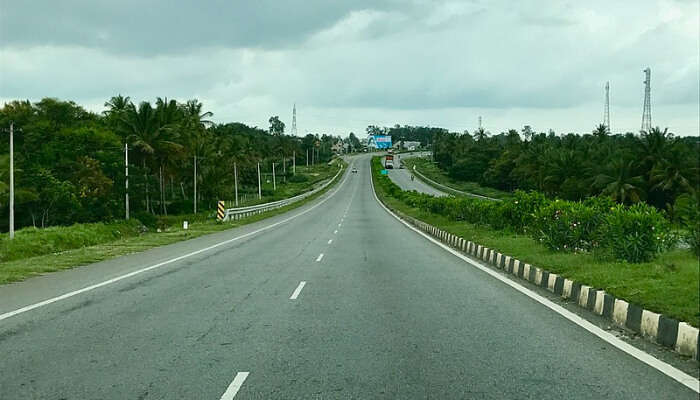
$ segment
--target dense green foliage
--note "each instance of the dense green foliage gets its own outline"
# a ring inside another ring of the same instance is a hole
[[[199,209],[212,209],[218,199],[234,199],[234,162],[238,173],[239,193],[257,193],[257,165],[258,161],[266,180],[275,162],[278,179],[283,180],[291,177],[292,156],[296,156],[296,165],[306,165],[307,156],[316,163],[327,162],[332,156],[331,145],[339,139],[325,135],[308,135],[302,138],[284,135],[284,123],[277,117],[270,118],[270,130],[265,130],[238,123],[215,124],[209,121],[212,114],[204,111],[202,103],[192,100],[182,103],[159,97],[154,104],[147,102],[133,104],[128,97],[118,95],[105,102],[106,111],[101,115],[89,112],[74,103],[47,98],[33,104],[28,101],[12,101],[0,109],[0,127],[6,129],[13,121],[15,126],[15,201],[16,227],[62,225],[85,222],[108,221],[123,218],[125,206],[124,145],[129,145],[129,194],[132,214],[148,219],[143,213],[163,215],[193,211],[194,160],[197,160],[197,196]],[[6,131],[0,143],[0,231],[8,231],[9,144]]]
[[[550,200],[540,193],[516,191],[513,197],[499,202],[463,197],[437,197],[412,191],[403,191],[387,177],[379,174],[382,165],[376,156],[372,161],[373,177],[386,193],[412,207],[435,214],[444,216],[453,221],[460,221],[488,226],[494,229],[525,233],[552,250],[576,252],[592,251],[630,262],[647,261],[674,246],[676,242],[669,223],[662,212],[642,202],[631,206],[615,205],[611,199],[604,197],[588,199],[584,201]]]
[[[433,143],[433,138],[441,134],[449,134],[447,129],[435,127],[413,126],[404,125],[403,127],[397,124],[392,127],[381,127],[373,125],[369,125],[366,129],[366,134],[377,135],[391,135],[393,144],[399,141],[416,141],[421,143],[421,146],[427,146]]]
[[[133,220],[108,223],[75,224],[69,227],[58,226],[41,229],[26,228],[18,231],[15,239],[11,241],[6,237],[0,237],[0,263],[45,254],[54,254],[64,251],[140,235],[145,230],[139,220]]]
[[[440,168],[457,180],[477,182],[483,185],[505,190],[536,190],[549,196],[570,200],[581,200],[591,196],[605,195],[624,205],[642,201],[673,214],[673,204],[680,195],[687,193],[696,197],[699,183],[700,141],[697,137],[676,137],[670,132],[656,128],[639,134],[609,135],[603,125],[588,135],[569,134],[562,136],[532,132],[528,127],[520,134],[514,130],[491,136],[483,130],[461,134],[438,131],[434,139],[434,158]]]

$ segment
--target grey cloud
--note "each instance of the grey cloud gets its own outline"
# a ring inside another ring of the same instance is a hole
[[[697,12],[697,4],[660,1],[639,8],[634,1],[609,3],[601,0],[588,2],[434,1],[336,2],[332,1],[288,2],[284,1],[183,3],[130,1],[95,5],[91,2],[43,2],[43,7],[29,8],[34,2],[0,0],[0,94],[5,98],[59,97],[98,104],[119,92],[139,100],[165,96],[184,99],[197,96],[211,106],[221,120],[238,119],[266,126],[265,114],[288,114],[292,103],[333,114],[323,125],[352,126],[357,118],[372,124],[379,114],[389,122],[440,124],[442,112],[452,124],[468,109],[494,120],[517,109],[517,118],[528,118],[509,127],[530,123],[547,128],[546,120],[555,114],[560,126],[600,119],[605,81],[611,81],[613,110],[629,110],[630,131],[636,127],[643,95],[642,68],[652,66],[652,104],[656,107],[677,111],[683,115],[665,114],[683,122],[697,118],[684,110],[697,110],[698,38],[696,20],[688,16]],[[352,110],[363,115],[347,115],[342,110]]]
[[[159,0],[155,1],[142,1],[130,0],[116,1],[64,0],[28,1],[0,0],[0,45],[18,47],[43,45],[76,46],[102,49],[109,52],[152,56],[157,54],[180,53],[203,47],[251,47],[272,48],[298,44],[310,34],[331,25],[352,10],[385,7],[384,2],[366,0],[360,1],[338,1],[310,0],[302,2],[279,0],[229,1],[217,0],[208,2]]]

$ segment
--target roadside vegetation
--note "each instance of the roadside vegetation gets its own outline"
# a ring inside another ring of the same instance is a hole
[[[66,227],[61,226],[39,229],[29,227],[18,231],[13,241],[8,240],[7,234],[2,234],[0,242],[0,284],[23,280],[30,276],[72,268],[136,252],[233,228],[261,220],[301,206],[318,197],[336,184],[341,179],[340,175],[334,183],[322,191],[296,203],[281,208],[234,221],[218,222],[210,212],[194,214],[160,216],[147,218],[143,222],[136,219],[106,223],[77,224]],[[318,166],[308,172],[324,180],[333,177],[338,170],[338,164],[346,165],[339,159],[332,165]],[[188,221],[188,230],[183,229],[183,221]],[[304,189],[310,189],[312,185],[307,185]]]
[[[433,163],[430,159],[419,157],[407,157],[402,160],[406,167],[412,169],[414,165],[418,171],[429,179],[444,185],[450,188],[465,192],[493,198],[500,199],[511,197],[511,193],[493,188],[483,186],[475,182],[468,182],[456,180],[452,178]],[[435,188],[439,190],[445,190],[439,187]],[[430,184],[430,182],[425,183]]]
[[[372,162],[373,179],[378,196],[390,207],[400,212],[427,222],[447,231],[566,277],[595,287],[654,311],[700,326],[698,248],[689,232],[676,229],[662,212],[649,205],[641,203],[629,206],[617,204],[609,197],[596,197],[581,201],[552,200],[540,193],[517,191],[512,198],[497,202],[468,198],[439,198],[415,192],[403,191],[386,177],[380,174],[381,166],[379,158],[375,157]],[[686,219],[691,220],[697,217],[697,205],[688,207]],[[687,241],[692,246],[677,247],[679,241]]]
[[[333,156],[332,145],[341,138],[325,135],[309,134],[304,137],[285,135],[285,125],[276,115],[269,119],[270,128],[264,129],[234,122],[219,124],[211,122],[212,114],[196,99],[181,102],[166,98],[159,98],[153,103],[145,101],[135,104],[128,97],[119,95],[107,100],[103,114],[89,112],[73,102],[47,98],[35,103],[27,101],[10,101],[0,108],[0,126],[4,132],[0,141],[0,232],[8,232],[9,194],[9,142],[6,131],[12,121],[15,128],[15,228],[61,226],[83,223],[102,222],[108,223],[125,217],[125,145],[129,147],[129,195],[131,215],[138,217],[148,214],[155,216],[194,213],[195,179],[197,183],[197,210],[213,210],[217,200],[234,200],[234,165],[237,171],[240,198],[253,201],[257,196],[257,167],[259,163],[264,185],[262,194],[267,198],[285,197],[292,186],[272,188],[272,167],[274,162],[277,183],[286,182],[305,185],[301,177],[293,175],[292,166],[318,165],[327,163]]]
[[[591,134],[581,135],[576,134],[556,135],[553,131],[538,134],[527,127],[520,132],[513,130],[492,136],[481,128],[472,134],[438,132],[434,138],[434,158],[440,170],[456,182],[471,182],[509,192],[516,190],[535,190],[551,198],[570,200],[582,200],[594,196],[611,197],[616,203],[629,204],[644,202],[667,212],[673,219],[678,198],[685,195],[697,198],[700,181],[700,140],[697,136],[677,137],[666,129],[654,128],[646,132],[611,135],[601,124]]]

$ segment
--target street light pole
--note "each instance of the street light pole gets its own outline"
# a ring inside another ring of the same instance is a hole
[[[293,153],[293,175],[295,175],[295,161],[296,157],[295,154],[295,150]]]
[[[195,154],[194,156],[194,214],[198,213],[197,212],[197,158]]]
[[[13,121],[10,125],[10,188],[9,211],[9,238],[13,240],[15,235],[14,228],[14,168],[13,164],[14,150],[13,139],[14,129],[14,125]]]
[[[129,144],[125,143],[125,216],[126,220],[130,220],[129,209],[129,181],[128,158],[128,145]]]
[[[258,198],[260,201],[261,197],[261,183],[260,168],[260,164],[258,161],[257,165],[258,183]]]
[[[238,191],[237,172],[237,167],[235,161],[234,164],[234,177],[235,195],[235,206],[238,207]]]
[[[273,185],[273,190],[276,191],[276,187],[275,170],[275,164],[276,163],[272,162],[272,167]]]

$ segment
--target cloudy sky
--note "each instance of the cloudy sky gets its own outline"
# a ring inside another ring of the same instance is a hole
[[[538,131],[587,132],[602,120],[605,81],[611,81],[611,124],[614,132],[636,131],[640,128],[643,99],[643,68],[652,68],[652,122],[683,136],[699,134],[699,12],[698,0],[568,1],[448,1],[426,0],[402,1],[258,0],[254,1],[90,0],[32,1],[0,0],[0,102],[16,99],[38,100],[44,96],[73,100],[98,113],[108,98],[119,93],[138,101],[164,97],[201,100],[219,122],[238,121],[267,128],[269,115],[277,115],[291,127],[292,104],[297,103],[298,133],[314,132],[346,135],[349,131],[362,132],[368,124],[384,125],[403,124],[439,126],[458,131],[475,129],[481,115],[484,127],[494,133],[528,124]]]

